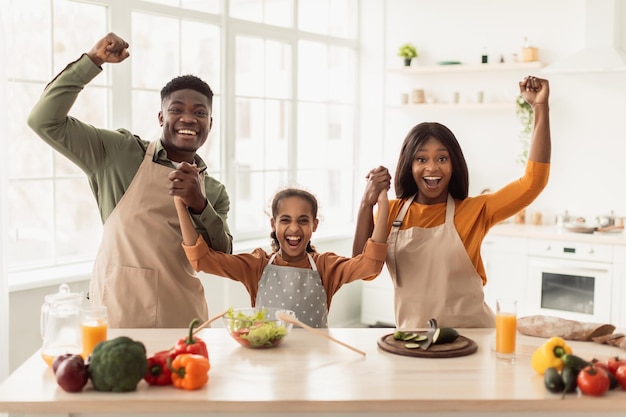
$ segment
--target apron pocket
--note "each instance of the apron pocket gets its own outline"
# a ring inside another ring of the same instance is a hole
[[[158,299],[158,271],[150,269],[139,268],[116,265],[109,265],[106,272],[103,293],[103,299],[108,308],[108,314],[111,327],[126,328],[151,328],[156,327],[156,323]]]

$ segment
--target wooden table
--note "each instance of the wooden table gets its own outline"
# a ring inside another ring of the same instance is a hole
[[[202,415],[223,416],[235,413],[253,414],[261,416],[290,415],[380,416],[397,415],[482,415],[486,413],[524,415],[542,415],[559,412],[565,415],[587,415],[626,416],[626,390],[614,390],[599,398],[570,394],[564,400],[544,388],[542,376],[535,373],[530,366],[530,355],[545,339],[518,335],[517,361],[512,364],[498,361],[492,349],[494,329],[459,329],[460,334],[477,342],[478,352],[464,357],[431,359],[402,356],[382,351],[376,341],[393,329],[328,329],[329,335],[366,352],[364,356],[303,329],[295,328],[278,349],[254,350],[241,347],[221,328],[203,329],[199,335],[208,344],[211,366],[209,384],[197,391],[184,391],[170,387],[151,387],[142,380],[136,392],[118,394],[95,392],[88,385],[81,393],[65,393],[56,383],[51,371],[36,353],[0,384],[0,412],[18,413],[32,416],[40,414],[64,416],[111,415]],[[171,346],[185,331],[168,329],[110,330],[110,338],[123,334],[143,342],[149,354]],[[603,360],[616,355],[626,356],[626,352],[618,348],[589,342],[571,342],[574,352],[587,359],[594,357]]]

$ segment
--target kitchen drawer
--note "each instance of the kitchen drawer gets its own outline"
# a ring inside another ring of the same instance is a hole
[[[571,242],[531,239],[528,248],[530,256],[534,256],[585,261],[602,262],[613,262],[613,247],[610,245],[599,244],[593,243]]]

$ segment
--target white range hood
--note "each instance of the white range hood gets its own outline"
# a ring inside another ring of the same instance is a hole
[[[626,52],[623,48],[625,42],[626,30],[624,26],[626,6],[626,0],[586,0],[585,29],[585,46],[577,52],[544,68],[543,72],[558,73],[597,72],[619,72],[626,71]]]

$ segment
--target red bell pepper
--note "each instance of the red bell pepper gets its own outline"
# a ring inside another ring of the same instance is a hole
[[[197,354],[208,358],[208,351],[205,342],[201,339],[193,336],[193,329],[198,325],[199,321],[196,317],[191,322],[189,326],[189,332],[188,336],[180,339],[174,347],[172,351],[173,354],[172,357],[173,358],[180,354],[186,353]]]
[[[165,351],[160,351],[148,358],[148,368],[144,378],[148,383],[150,385],[168,385],[172,384],[171,374],[171,370],[169,366],[168,360],[172,355],[172,350],[163,350]]]

